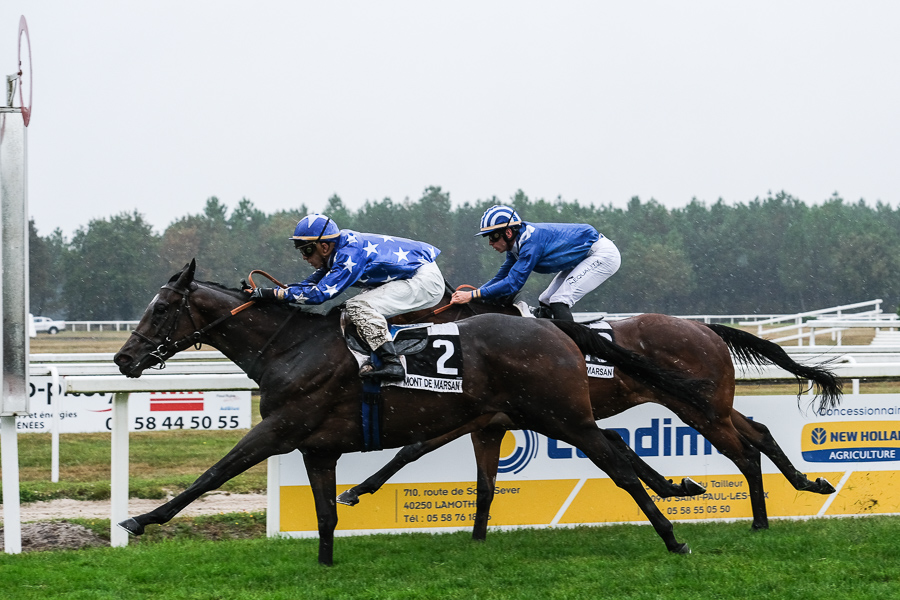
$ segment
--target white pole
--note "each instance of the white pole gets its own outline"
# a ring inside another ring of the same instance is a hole
[[[267,503],[266,526],[267,537],[274,537],[280,534],[280,465],[281,455],[268,457],[267,462],[268,469],[267,476]]]
[[[6,553],[13,554],[21,553],[21,525],[18,454],[17,441],[16,416],[1,416],[0,421],[0,454],[2,454],[2,478],[3,500],[4,548]]]
[[[51,426],[51,482],[56,483],[59,481],[59,440],[60,420],[61,400],[59,397],[61,394],[58,369],[54,364],[49,369],[51,376],[50,386],[51,410],[53,415]]]
[[[114,394],[111,425],[111,497],[110,501],[111,509],[111,547],[123,547],[128,545],[128,533],[116,525],[128,517],[129,471],[129,448],[128,405],[129,392],[118,392]]]

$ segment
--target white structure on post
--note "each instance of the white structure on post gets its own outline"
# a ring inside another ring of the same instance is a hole
[[[24,16],[20,18],[18,33],[18,68],[16,74],[6,76],[5,106],[0,107],[0,237],[2,241],[0,260],[3,284],[0,296],[2,319],[2,344],[0,348],[0,364],[3,370],[0,385],[0,441],[2,456],[2,483],[4,503],[4,550],[8,553],[21,553],[21,533],[16,415],[29,413],[28,358],[29,354],[28,309],[29,302],[27,180],[27,130],[31,109],[31,56],[27,25]],[[27,85],[27,106],[22,98]],[[13,106],[18,95],[19,106]]]

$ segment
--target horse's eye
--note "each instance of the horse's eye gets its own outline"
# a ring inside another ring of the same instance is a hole
[[[154,306],[153,311],[156,314],[160,314],[164,313],[167,309],[168,307],[165,303],[161,302],[157,302]]]

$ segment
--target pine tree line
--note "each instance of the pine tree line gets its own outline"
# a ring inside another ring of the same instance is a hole
[[[493,199],[452,207],[449,194],[438,187],[428,187],[417,202],[370,201],[357,211],[349,210],[338,196],[310,209],[330,215],[342,228],[425,240],[443,250],[438,262],[448,283],[479,285],[494,275],[504,259],[475,234],[482,211],[494,203],[512,204],[527,222],[584,222],[592,225],[619,245],[623,259],[620,271],[576,306],[581,311],[640,312],[691,314],[790,313],[880,298],[891,311],[900,301],[900,212],[885,204],[847,203],[836,195],[821,205],[809,206],[785,193],[730,206],[721,201],[709,206],[695,200],[684,208],[668,209],[654,200],[644,202],[634,197],[625,208],[528,198],[521,190],[508,200]],[[67,240],[59,230],[43,238],[32,221],[30,241],[31,313],[80,320],[138,319],[155,291],[187,262],[196,257],[199,278],[235,287],[252,269],[262,269],[285,283],[301,280],[311,271],[288,240],[297,221],[310,211],[306,206],[267,215],[244,198],[231,210],[216,197],[209,198],[202,214],[181,217],[158,235],[138,211],[91,221]],[[533,274],[522,294],[532,305],[552,276]]]

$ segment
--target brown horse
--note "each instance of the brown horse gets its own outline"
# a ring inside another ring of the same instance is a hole
[[[735,373],[731,352],[745,364],[775,364],[793,374],[800,380],[813,380],[824,406],[837,404],[841,393],[841,384],[828,369],[801,365],[792,360],[779,345],[742,331],[721,325],[713,325],[656,314],[644,314],[610,323],[616,343],[684,375],[713,382],[713,390],[707,403],[698,405],[685,396],[662,394],[650,388],[636,388],[618,374],[612,379],[590,378],[589,389],[595,418],[604,419],[643,403],[652,402],[665,406],[701,434],[724,455],[734,462],[748,482],[754,530],[768,528],[768,522],[760,459],[760,453],[766,454],[797,490],[825,494],[834,493],[834,487],[822,477],[813,482],[796,469],[763,424],[748,419],[733,407]],[[473,537],[480,540],[485,538],[498,465],[501,441],[509,423],[498,416],[490,420],[484,418],[438,438],[404,448],[384,467],[365,481],[341,494],[337,501],[350,505],[358,503],[360,495],[377,491],[389,478],[407,464],[463,435],[471,433],[476,453],[478,487]],[[501,304],[472,302],[464,305],[449,305],[449,289],[438,309],[403,315],[396,320],[403,322],[429,321],[443,322],[489,312],[521,314],[517,308]],[[665,497],[666,480],[649,467],[635,462],[640,460],[614,432],[607,430],[606,435],[631,461],[637,473],[659,495]]]
[[[195,499],[270,456],[301,450],[315,500],[319,534],[319,563],[332,565],[334,532],[337,523],[335,468],[341,454],[365,449],[359,405],[363,392],[356,362],[341,335],[338,314],[314,315],[283,305],[246,303],[245,292],[194,280],[195,265],[193,261],[166,283],[152,300],[134,333],[113,358],[123,374],[138,378],[145,369],[159,365],[179,351],[202,342],[219,349],[259,384],[261,421],[228,454],[179,495],[151,512],[118,523],[133,535],[141,535],[148,524],[164,524]],[[659,369],[649,360],[606,341],[581,325],[522,319],[497,314],[469,318],[458,325],[465,376],[462,393],[432,392],[394,387],[383,389],[382,447],[396,447],[429,440],[480,419],[489,420],[501,414],[515,427],[534,430],[579,448],[618,485],[630,493],[671,552],[688,553],[687,545],[677,542],[671,524],[654,505],[627,459],[623,458],[597,426],[592,413],[583,353],[598,355],[634,377],[629,384],[642,389],[646,385],[684,396],[696,395],[703,385]],[[554,378],[547,378],[540,366],[553,365]]]

